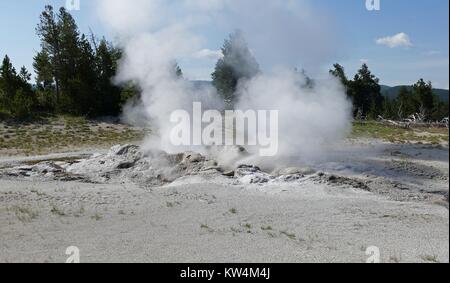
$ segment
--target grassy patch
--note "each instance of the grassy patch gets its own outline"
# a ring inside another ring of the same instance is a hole
[[[52,214],[59,216],[66,216],[66,214],[63,210],[63,209],[60,208],[55,205],[53,205],[51,211]]]
[[[111,124],[93,120],[89,120],[83,117],[59,116],[31,122],[0,122],[0,155],[27,155],[44,154],[69,151],[79,149],[96,147],[97,148],[108,147],[118,144],[130,143],[142,140],[146,133],[144,129],[130,127],[125,125],[117,124]]]
[[[292,233],[290,233],[286,231],[282,231],[281,234],[287,237],[292,240],[295,240],[296,239],[296,235]]]
[[[271,231],[274,229],[270,226],[264,226],[260,228],[262,229],[260,230],[267,231]]]
[[[214,231],[214,229],[210,228],[209,225],[205,224],[201,224],[200,227],[202,230],[205,230],[209,232],[209,233],[213,233]]]
[[[102,217],[99,213],[95,213],[92,217],[91,215],[91,219],[96,220],[94,221],[99,221],[103,218]]]
[[[436,255],[422,255],[421,258],[423,261],[433,263],[439,263],[439,261]]]
[[[13,206],[11,209],[19,220],[20,221],[25,223],[26,222],[30,222],[35,219],[39,216],[39,213],[36,211],[28,207],[22,206]]]
[[[394,143],[416,143],[433,144],[437,145],[449,141],[449,131],[445,128],[416,128],[408,129],[385,125],[375,122],[355,122],[353,125],[353,130],[349,138],[371,138],[380,139]]]
[[[247,224],[242,225],[243,227],[249,230],[252,229],[252,225],[248,223],[245,223]]]

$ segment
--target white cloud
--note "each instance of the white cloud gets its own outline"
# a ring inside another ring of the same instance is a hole
[[[223,54],[221,50],[213,50],[207,49],[203,49],[193,54],[193,57],[197,59],[206,59],[217,60],[223,57]]]
[[[392,36],[389,36],[377,39],[376,42],[379,45],[383,45],[387,46],[391,48],[402,47],[412,47],[413,45],[408,35],[407,34],[402,32]]]

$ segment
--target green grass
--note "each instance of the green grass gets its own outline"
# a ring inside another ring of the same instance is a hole
[[[252,229],[252,225],[248,223],[247,223],[243,225],[243,227],[249,230]]]
[[[281,231],[281,234],[287,237],[292,240],[295,240],[296,239],[296,235],[292,233],[290,233],[286,231]]]
[[[95,213],[92,217],[91,215],[91,219],[96,220],[94,221],[99,221],[103,218],[102,217],[99,213]]]
[[[124,125],[110,124],[106,124],[80,117],[58,116],[32,122],[0,122],[0,154],[7,155],[30,155],[69,151],[85,148],[96,147],[109,147],[117,144],[132,143],[143,139],[145,135],[145,130],[129,127]]]
[[[408,129],[385,125],[375,122],[355,122],[353,125],[353,130],[350,136],[351,139],[360,138],[371,138],[380,139],[394,143],[407,143],[411,142],[416,143],[433,144],[437,145],[449,141],[449,133],[447,128],[418,128]]]
[[[210,228],[209,225],[205,224],[201,224],[200,227],[202,230],[205,230],[209,232],[209,233],[213,233],[214,231],[214,229]]]
[[[422,255],[421,258],[423,261],[433,263],[439,263],[438,257],[435,255]]]
[[[262,229],[260,230],[267,231],[271,231],[274,229],[270,226],[264,226],[260,228]]]

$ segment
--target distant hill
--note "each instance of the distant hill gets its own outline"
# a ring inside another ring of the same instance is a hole
[[[382,94],[390,98],[390,99],[394,99],[398,96],[401,86],[390,87],[390,86],[381,85],[381,90]],[[442,101],[449,102],[449,90],[441,89],[433,89],[434,94],[438,96],[439,96]],[[410,86],[406,86],[407,88],[411,90],[413,88]]]

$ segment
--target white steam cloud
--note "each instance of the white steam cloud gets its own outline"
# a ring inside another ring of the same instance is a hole
[[[304,75],[290,71],[279,70],[272,74],[260,75],[249,81],[240,90],[242,97],[237,109],[270,109],[279,110],[279,149],[278,160],[271,158],[265,161],[271,163],[275,161],[286,164],[295,165],[299,160],[303,162],[312,162],[318,157],[323,155],[325,146],[342,139],[348,134],[351,127],[350,119],[351,107],[345,95],[342,85],[335,79],[330,77],[324,80],[315,81],[312,87],[304,86],[307,82]]]
[[[316,80],[312,86],[306,87],[306,77],[300,73],[292,71],[294,66],[318,68],[336,54],[332,31],[325,29],[326,21],[313,12],[306,1],[278,0],[265,1],[253,0],[240,1],[234,0],[133,0],[97,0],[99,14],[104,23],[117,35],[125,52],[116,82],[135,81],[143,92],[142,106],[126,108],[126,115],[133,116],[140,108],[145,114],[145,119],[157,132],[146,144],[150,150],[157,148],[171,152],[186,150],[171,147],[168,140],[173,126],[170,122],[170,113],[177,109],[191,110],[194,101],[202,102],[204,109],[223,109],[224,105],[214,89],[207,87],[200,88],[187,80],[180,80],[173,73],[173,63],[195,54],[199,57],[220,56],[220,52],[212,51],[204,46],[206,40],[202,32],[206,29],[224,34],[240,29],[246,34],[250,48],[258,61],[262,62],[263,72],[250,80],[240,82],[237,92],[241,98],[235,108],[243,110],[279,110],[279,160],[297,162],[311,160],[324,153],[322,145],[339,140],[347,134],[351,125],[351,106],[340,83],[327,75],[324,79]],[[250,157],[254,163],[265,163],[258,158]]]

